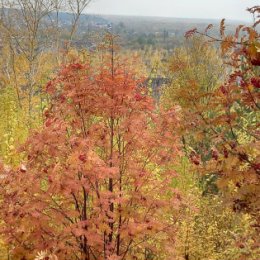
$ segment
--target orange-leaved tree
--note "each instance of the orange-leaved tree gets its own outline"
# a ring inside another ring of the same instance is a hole
[[[178,209],[181,199],[171,187],[172,179],[175,175],[173,165],[179,154],[179,144],[175,129],[178,124],[178,117],[176,109],[161,112],[154,108],[154,102],[142,87],[142,82],[123,64],[112,55],[103,54],[100,64],[93,67],[91,63],[75,63],[64,66],[56,77],[46,86],[51,100],[51,107],[46,113],[44,129],[33,132],[22,149],[28,160],[16,170],[9,170],[2,180],[1,187],[2,202],[1,216],[3,220],[2,231],[15,254],[28,259],[32,258],[38,250],[48,250],[62,259],[136,259],[142,255],[146,257],[156,254],[158,248],[174,239],[174,232]]]
[[[191,114],[193,118],[188,124],[190,129],[195,133],[201,137],[209,137],[211,141],[211,147],[204,151],[202,161],[199,160],[199,156],[194,152],[190,157],[195,164],[200,165],[200,171],[208,173],[215,173],[218,177],[218,184],[222,191],[226,191],[227,198],[232,202],[235,210],[239,210],[247,212],[254,216],[256,220],[256,225],[259,229],[259,204],[260,164],[259,141],[260,137],[259,133],[260,87],[259,67],[260,63],[260,53],[259,34],[257,27],[260,22],[259,18],[260,6],[256,6],[247,10],[254,15],[255,19],[253,26],[238,26],[234,35],[226,35],[224,18],[221,22],[220,27],[220,38],[216,38],[208,33],[212,25],[208,26],[203,34],[195,29],[187,32],[186,36],[190,37],[196,34],[204,35],[212,41],[219,42],[223,57],[224,62],[229,66],[228,75],[224,83],[217,88],[213,89],[208,95],[210,102],[208,106],[212,113],[207,113],[197,104]],[[191,87],[196,87],[196,81]]]

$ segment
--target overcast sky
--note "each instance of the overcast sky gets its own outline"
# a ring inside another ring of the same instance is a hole
[[[92,0],[92,2],[86,11],[87,13],[106,14],[132,15],[151,16],[177,17],[184,18],[209,18],[220,19],[222,18],[238,20],[251,21],[251,16],[245,11],[247,7],[251,7],[260,4],[260,0]]]

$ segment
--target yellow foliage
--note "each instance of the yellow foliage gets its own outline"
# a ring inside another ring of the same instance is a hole
[[[252,229],[253,219],[247,214],[236,213],[223,202],[220,195],[203,195],[196,176],[190,170],[189,164],[184,160],[180,168],[178,169],[181,174],[175,185],[185,194],[186,207],[178,224],[178,229],[174,252],[172,258],[176,260],[217,260],[221,259],[228,260],[236,260],[240,259],[257,260],[260,252],[256,245],[254,229]]]

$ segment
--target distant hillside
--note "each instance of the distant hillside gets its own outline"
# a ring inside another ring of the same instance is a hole
[[[151,46],[155,48],[164,48],[169,50],[183,43],[185,32],[195,27],[202,31],[206,28],[208,24],[213,24],[213,28],[210,33],[215,36],[217,36],[219,32],[219,20],[192,19],[176,18],[154,17],[128,16],[106,15],[82,14],[79,21],[77,33],[73,39],[76,46],[81,47],[90,47],[95,45],[97,35],[103,35],[107,30],[120,36],[121,42],[123,47],[133,49],[141,49],[147,46]],[[59,12],[59,27],[63,32],[62,37],[67,40],[73,18],[73,14],[64,12]],[[233,32],[240,21],[227,21],[226,26],[226,33]],[[46,21],[56,21],[57,17],[55,12],[46,17]],[[14,12],[19,15],[19,10],[15,9],[4,9],[4,12]]]
[[[212,24],[218,26],[221,20],[209,19],[201,19],[179,18],[155,17],[130,16],[103,15],[98,16],[101,17],[115,24],[123,23],[127,28],[136,30],[140,32],[155,32],[162,29],[171,30],[175,30],[179,29],[184,31],[194,27],[195,26],[199,28],[205,28],[208,24]],[[234,21],[230,20],[232,21],[227,21],[227,25],[233,28],[242,22]]]
[[[95,24],[108,24],[109,22],[108,20],[103,17],[99,15],[82,14],[80,18],[80,24],[83,25],[83,24],[87,25],[88,23]],[[60,12],[62,13],[59,13],[59,19],[62,24],[69,24],[73,18],[73,14],[64,12]],[[53,14],[53,18],[57,17],[56,16],[56,14]]]

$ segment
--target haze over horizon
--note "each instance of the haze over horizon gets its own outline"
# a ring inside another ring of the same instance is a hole
[[[155,0],[93,0],[87,8],[86,13],[109,15],[119,15],[152,16],[163,17],[186,18],[213,19],[220,19],[225,18],[231,20],[238,20],[250,22],[252,21],[252,15],[245,10],[248,8],[259,4],[259,0],[220,0],[216,1],[204,0],[159,0],[161,1]]]

